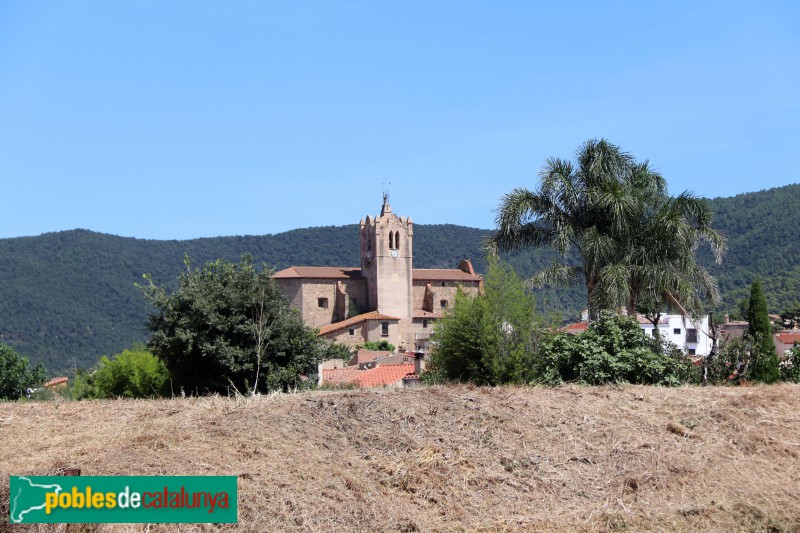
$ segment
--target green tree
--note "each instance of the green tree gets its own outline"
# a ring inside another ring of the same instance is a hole
[[[757,279],[752,283],[748,311],[749,325],[748,332],[753,339],[753,360],[750,370],[749,378],[766,383],[772,383],[780,379],[780,364],[772,336],[772,327],[769,317],[766,301],[762,288],[761,281]]]
[[[546,334],[538,347],[534,368],[535,381],[547,384],[559,384],[565,382],[576,382],[593,385],[624,382],[641,384],[676,385],[689,381],[697,381],[699,377],[698,367],[692,367],[691,360],[676,348],[666,349],[656,346],[659,341],[645,335],[635,319],[602,311],[599,318],[591,323],[588,330],[577,335],[572,335],[562,331]]]
[[[800,306],[797,302],[793,302],[790,308],[788,308],[780,315],[781,321],[781,326],[786,329],[794,329],[800,327]]]
[[[27,359],[21,356],[12,348],[6,345],[0,345],[0,399],[17,400],[26,394],[26,390],[41,386],[46,380],[46,375],[42,364],[31,367]]]
[[[639,163],[616,146],[604,140],[589,140],[577,152],[576,163],[556,158],[548,159],[540,174],[541,182],[538,190],[516,189],[504,197],[498,210],[496,234],[489,241],[490,251],[511,252],[531,246],[553,246],[562,257],[531,279],[534,285],[563,285],[581,281],[586,286],[586,302],[593,319],[600,309],[612,309],[625,304],[632,313],[643,293],[659,304],[672,303],[688,312],[697,307],[694,298],[698,291],[716,297],[718,293],[714,279],[694,261],[694,251],[700,241],[710,242],[718,262],[725,250],[725,239],[710,227],[711,213],[706,204],[686,192],[674,199],[668,196],[665,180],[646,163]],[[577,253],[581,264],[574,264],[568,260],[572,251]]]
[[[496,385],[506,383],[528,383],[531,377],[532,357],[535,338],[540,328],[535,311],[535,299],[523,282],[511,268],[496,261],[490,261],[482,292],[474,296],[467,295],[459,287],[452,308],[437,323],[433,339],[436,345],[432,353],[427,380],[445,380],[468,381],[481,385]]]
[[[98,364],[92,371],[76,376],[75,383],[72,388],[72,395],[74,399],[91,398],[114,398],[118,397],[137,398],[158,397],[169,393],[169,374],[163,362],[140,345],[110,357],[103,356]]]
[[[186,271],[178,278],[178,288],[171,294],[151,282],[142,287],[147,298],[156,309],[147,322],[152,335],[147,347],[165,363],[175,386],[197,393],[227,393],[233,387],[240,392],[265,392],[314,386],[318,363],[325,357],[327,346],[314,330],[305,326],[296,310],[292,309],[283,294],[271,278],[271,271],[264,267],[257,269],[247,254],[239,264],[219,260],[205,264],[202,268],[192,268],[186,258]]]

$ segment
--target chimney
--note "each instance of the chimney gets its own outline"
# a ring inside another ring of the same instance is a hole
[[[724,316],[724,323],[729,323],[729,314],[726,313]]]
[[[423,363],[424,354],[421,352],[416,352],[414,359],[414,371],[417,376],[421,376]]]

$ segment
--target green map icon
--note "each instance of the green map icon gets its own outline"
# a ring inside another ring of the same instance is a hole
[[[9,506],[11,523],[19,523],[24,520],[29,521],[33,519],[40,514],[45,515],[45,495],[48,493],[61,493],[63,489],[59,484],[42,484],[33,482],[30,478],[23,476],[15,476],[10,478],[10,501]]]

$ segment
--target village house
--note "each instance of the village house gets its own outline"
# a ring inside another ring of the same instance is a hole
[[[413,223],[411,217],[400,217],[393,212],[385,193],[380,214],[374,217],[368,216],[360,221],[360,267],[293,266],[275,273],[273,277],[307,325],[319,329],[319,335],[353,348],[366,342],[385,340],[399,348],[400,352],[424,352],[430,349],[430,338],[434,323],[453,302],[458,287],[471,294],[477,293],[482,283],[481,275],[476,274],[470,261],[464,258],[455,269],[413,269]]]
[[[780,332],[773,335],[777,354],[780,357],[784,357],[787,351],[791,350],[797,342],[800,344],[800,332],[794,331],[788,331],[784,332]]]

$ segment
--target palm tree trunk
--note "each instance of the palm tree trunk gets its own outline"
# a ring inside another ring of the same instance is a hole
[[[647,318],[652,322],[654,328],[653,332],[653,336],[655,340],[656,349],[658,354],[662,354],[662,345],[660,333],[658,326],[660,319],[661,314],[660,312],[655,315]]]

